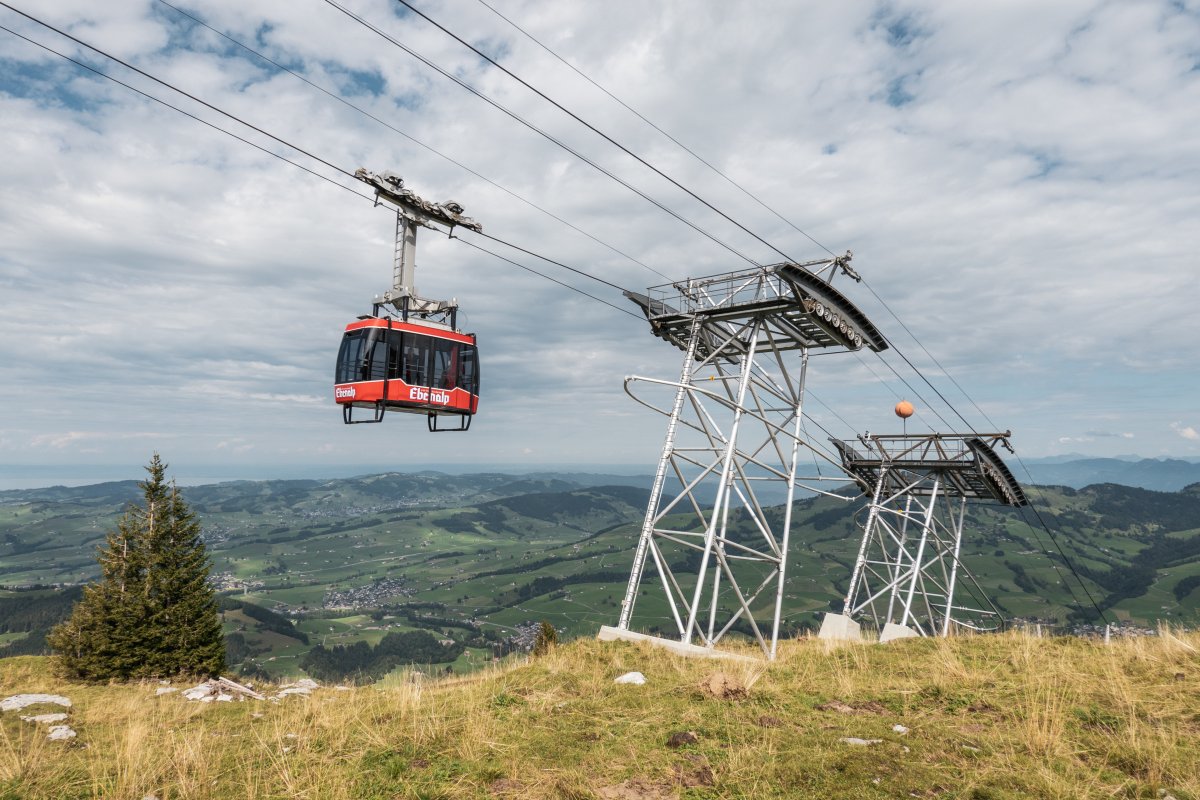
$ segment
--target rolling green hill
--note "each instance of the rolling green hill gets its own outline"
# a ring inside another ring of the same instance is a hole
[[[376,645],[389,634],[424,630],[463,646],[451,667],[460,670],[488,661],[525,624],[547,618],[568,636],[592,634],[601,624],[615,623],[647,497],[644,487],[596,485],[592,476],[387,474],[340,480],[237,482],[186,488],[183,494],[201,518],[214,566],[213,579],[230,601],[250,605],[225,608],[226,632],[235,636],[231,652],[248,670],[278,675],[294,673],[310,649]],[[1079,490],[1039,486],[1029,490],[1070,563],[1080,574],[1086,594],[1032,515],[982,505],[971,510],[962,559],[1008,616],[1077,625],[1088,620],[1089,595],[1114,619],[1149,626],[1160,620],[1193,625],[1200,619],[1200,485],[1171,494],[1102,483]],[[77,585],[95,576],[94,548],[126,504],[137,497],[136,483],[125,482],[83,487],[0,492],[0,584],[12,587]],[[837,606],[846,586],[860,535],[854,517],[862,504],[817,497],[797,501],[785,605],[785,630],[795,632],[816,625],[822,613]],[[69,608],[70,589],[10,590],[0,593],[0,622],[20,605],[40,622],[0,624],[0,653],[36,652],[44,623]],[[652,631],[668,614],[652,589],[639,598],[637,624]],[[274,621],[246,616],[254,607],[279,612]]]

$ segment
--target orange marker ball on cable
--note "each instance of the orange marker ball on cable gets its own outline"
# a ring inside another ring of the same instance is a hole
[[[915,411],[914,406],[908,401],[903,400],[896,404],[894,411],[896,415],[902,419],[906,419],[912,416]]]

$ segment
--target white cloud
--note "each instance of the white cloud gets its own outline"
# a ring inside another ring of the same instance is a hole
[[[1174,422],[1170,426],[1181,438],[1192,441],[1196,441],[1200,440],[1200,432],[1195,427],[1189,426],[1185,426],[1178,422]]]
[[[1171,3],[900,3],[883,6],[774,2],[731,20],[726,3],[541,3],[519,0],[504,12],[833,250],[854,249],[856,267],[994,422],[1021,442],[1088,443],[1103,455],[1133,439],[1153,453],[1177,446],[1200,383],[1200,351],[1172,344],[1200,339],[1192,303],[1200,208],[1200,72],[1195,70],[1199,15]],[[303,441],[311,458],[349,458],[380,437],[423,435],[419,417],[344,428],[328,394],[339,330],[390,281],[390,218],[362,200],[0,33],[0,181],[0,386],[0,415],[25,423],[5,438],[59,451],[90,441],[140,464],[147,441],[101,435],[133,428],[174,432],[169,459],[180,463],[241,447],[279,454]],[[432,297],[456,296],[483,349],[483,405],[469,435],[437,440],[439,459],[501,461],[536,444],[539,458],[596,462],[657,459],[663,422],[632,404],[620,389],[626,373],[675,377],[680,354],[647,333],[646,325],[425,230],[421,233],[418,287]],[[740,268],[741,261],[328,8],[217,0],[196,13],[320,83],[354,91],[354,102],[674,279]],[[71,0],[40,10],[56,23],[343,167],[398,170],[414,189],[434,199],[456,199],[491,232],[635,290],[664,280],[297,81],[231,49],[160,4],[129,0],[96,7]],[[798,259],[821,255],[807,239],[672,145],[473,1],[443,0],[426,8],[470,40],[488,42],[511,67]],[[765,263],[775,254],[575,125],[434,30],[382,0],[358,0],[353,8],[748,255]],[[811,392],[846,421],[812,403],[812,413],[838,436],[892,426],[891,406],[903,396],[921,408],[911,424],[944,430],[963,425],[892,350],[885,363],[842,356],[813,359]],[[845,282],[844,289],[977,428],[990,427],[863,286]],[[129,81],[222,125],[234,124],[134,76]],[[10,25],[48,44],[56,37],[9,16]],[[612,289],[578,280],[579,286],[624,307]],[[575,284],[577,278],[521,256],[517,259]],[[285,148],[242,129],[269,150]]]

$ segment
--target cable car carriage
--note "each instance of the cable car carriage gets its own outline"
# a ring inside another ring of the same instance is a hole
[[[480,224],[462,215],[462,208],[454,203],[432,204],[404,188],[401,178],[390,173],[376,175],[359,168],[355,176],[376,188],[376,203],[383,199],[397,207],[393,289],[375,299],[372,314],[360,316],[346,326],[336,361],[333,399],[341,406],[345,424],[380,423],[388,410],[425,415],[430,432],[467,431],[478,408],[480,375],[476,336],[456,329],[458,302],[419,298],[414,287],[416,226],[435,227],[432,223],[481,230]],[[438,420],[444,417],[457,418],[458,427],[439,427]],[[354,419],[354,409],[370,411],[366,418]]]
[[[345,423],[380,422],[386,410],[426,414],[430,431],[448,430],[437,426],[438,416],[459,416],[459,427],[450,430],[467,430],[479,404],[479,369],[475,335],[459,333],[448,326],[422,320],[405,322],[388,317],[364,316],[347,325],[337,358],[334,393],[336,401],[342,406]],[[373,417],[353,420],[354,408],[372,410]]]

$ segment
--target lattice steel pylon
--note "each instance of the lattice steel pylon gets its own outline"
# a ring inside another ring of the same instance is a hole
[[[820,482],[846,483],[835,454],[809,442],[805,428],[803,402],[810,350],[884,350],[888,345],[870,321],[829,282],[839,271],[857,279],[847,256],[802,264],[784,263],[653,287],[648,295],[626,294],[644,310],[654,334],[684,351],[683,366],[677,382],[633,376],[624,381],[630,397],[668,417],[666,436],[616,628],[603,627],[600,638],[647,638],[630,629],[650,561],[662,592],[656,601],[660,619],[675,627],[679,640],[651,637],[674,648],[711,650],[732,629],[755,639],[769,660],[775,655],[786,574],[792,503],[798,487],[829,494]],[[833,466],[825,474],[799,475],[800,452]],[[642,398],[632,388],[639,384],[665,392],[661,405]]]
[[[841,614],[827,614],[822,624],[821,638],[860,638],[861,622],[870,622],[880,631],[880,642],[910,636],[946,636],[959,629],[986,630],[999,626],[999,613],[960,560],[967,501],[988,500],[1013,507],[1028,504],[1023,491],[994,449],[997,442],[1007,447],[1008,432],[983,434],[863,435],[856,444],[831,439],[841,456],[843,467],[870,498],[862,538]],[[966,577],[969,592],[980,607],[961,602],[956,590],[962,577]]]

